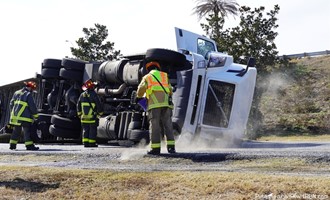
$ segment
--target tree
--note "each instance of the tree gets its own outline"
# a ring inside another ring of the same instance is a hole
[[[265,7],[256,8],[252,11],[250,7],[243,6],[239,9],[241,13],[239,26],[224,31],[218,34],[221,36],[217,38],[213,38],[217,43],[219,51],[227,52],[228,54],[233,55],[235,60],[240,60],[241,57],[255,57],[258,68],[258,72],[265,73],[269,70],[269,66],[274,66],[277,61],[278,52],[276,49],[275,39],[278,34],[275,30],[278,27],[276,15],[277,15],[280,9],[278,5],[274,5],[274,9],[266,13],[267,17],[264,17],[263,12],[265,11]]]
[[[223,29],[223,26],[225,21],[225,17],[228,17],[228,14],[235,16],[238,14],[239,8],[238,10],[239,4],[234,0],[196,0],[197,4],[197,5],[194,9],[194,14],[198,14],[199,20],[207,15],[206,19],[209,23],[209,25],[201,23],[202,28],[206,31],[207,35],[218,35],[219,31]]]
[[[207,24],[202,25],[203,30],[207,33],[209,37],[216,41],[219,51],[226,52],[233,57],[236,62],[240,62],[246,64],[246,58],[253,57],[256,59],[256,64],[258,72],[257,81],[253,103],[250,115],[249,128],[248,133],[250,138],[254,138],[259,129],[263,119],[262,113],[260,111],[261,97],[266,87],[269,83],[267,81],[267,77],[271,72],[274,66],[278,62],[277,57],[278,53],[274,41],[278,33],[274,31],[278,26],[276,16],[280,9],[278,5],[274,5],[274,9],[266,13],[267,18],[264,15],[265,7],[255,8],[253,11],[250,7],[242,6],[240,9],[240,21],[239,26],[225,30],[218,29],[218,24],[224,23],[215,17],[207,18]]]
[[[113,60],[118,58],[121,54],[120,55],[120,50],[118,51],[117,52],[114,48],[114,43],[109,41],[104,41],[107,39],[108,35],[108,30],[105,25],[95,24],[95,28],[83,28],[83,32],[86,36],[79,38],[76,42],[79,47],[77,48],[71,47],[71,51],[74,56],[79,59],[87,61],[96,61]]]

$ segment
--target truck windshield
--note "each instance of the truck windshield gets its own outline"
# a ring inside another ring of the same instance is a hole
[[[203,56],[204,58],[208,52],[213,51],[211,52],[216,51],[214,44],[212,42],[199,38],[198,37],[197,46],[197,53]]]
[[[232,108],[234,93],[235,89],[235,85],[233,84],[228,83],[219,81],[211,80],[209,83],[206,100],[203,120],[203,124],[212,126],[221,127],[227,128],[229,124],[230,116]]]

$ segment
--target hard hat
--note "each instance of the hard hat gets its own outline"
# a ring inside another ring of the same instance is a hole
[[[95,83],[90,79],[88,80],[83,84],[82,88],[83,90],[92,89],[95,87]]]
[[[153,66],[158,68],[160,71],[161,68],[159,63],[155,61],[150,61],[152,62],[148,62],[146,65],[146,68],[149,72],[149,68]]]
[[[27,81],[29,82],[24,82],[25,86],[31,88],[33,90],[35,90],[37,86],[35,82],[33,81]]]

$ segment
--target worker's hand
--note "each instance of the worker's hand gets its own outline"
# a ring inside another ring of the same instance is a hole
[[[13,129],[13,125],[9,124],[8,124],[5,126],[9,129]]]

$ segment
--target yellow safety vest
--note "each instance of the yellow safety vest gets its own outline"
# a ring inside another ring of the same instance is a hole
[[[147,83],[146,96],[148,100],[148,110],[155,108],[164,107],[172,107],[168,102],[168,98],[170,91],[170,86],[168,78],[167,73],[158,71],[159,70],[152,70],[148,75],[146,79]],[[154,92],[164,92],[164,88],[167,94],[164,94],[164,99],[162,102],[162,99],[157,99]],[[160,82],[163,86],[163,87],[158,83]],[[154,78],[157,77],[158,81]],[[150,75],[153,74],[154,76]]]

